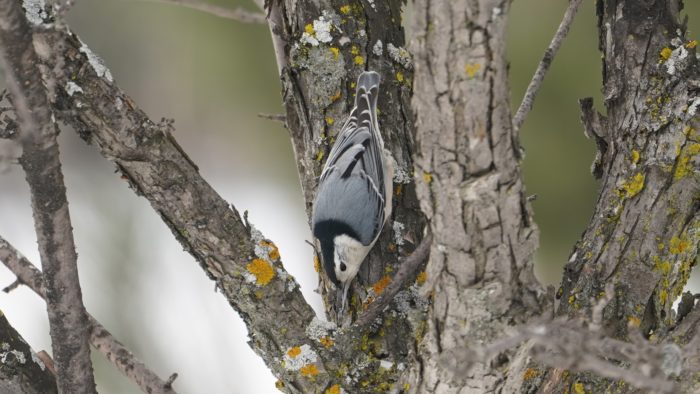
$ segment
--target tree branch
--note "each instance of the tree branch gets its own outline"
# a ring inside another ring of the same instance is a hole
[[[96,393],[88,340],[89,329],[78,277],[77,260],[57,143],[58,132],[42,80],[32,40],[32,33],[20,3],[14,0],[0,0],[0,52],[8,80],[8,87],[17,104],[17,113],[22,134],[23,152],[20,162],[25,171],[31,194],[32,207],[42,264],[45,274],[47,307],[54,358],[56,362],[59,390],[66,393]]]
[[[0,313],[0,361],[2,365],[0,369],[0,392],[5,393],[32,394],[36,393],[49,394],[58,393],[55,377],[38,356],[21,336],[10,324],[5,315]]]
[[[513,119],[513,130],[517,133],[524,122],[526,117],[533,107],[535,97],[540,88],[546,74],[557,52],[568,32],[580,5],[583,0],[569,0],[569,4],[562,19],[559,26],[535,72],[518,109]]]
[[[111,333],[94,318],[88,314],[88,319],[90,326],[90,342],[98,350],[111,362],[116,366],[119,371],[139,386],[144,393],[163,394],[174,394],[175,392],[167,383],[161,379],[142,362],[135,357],[126,347],[113,337]],[[23,256],[6,240],[0,235],[0,261],[16,276],[19,283],[26,285],[44,300],[46,299],[44,286],[41,272],[29,261]]]
[[[223,18],[233,20],[244,23],[262,24],[266,23],[266,18],[264,14],[257,12],[252,12],[240,7],[234,8],[224,7],[198,0],[140,0],[151,2],[174,5],[189,8]]]

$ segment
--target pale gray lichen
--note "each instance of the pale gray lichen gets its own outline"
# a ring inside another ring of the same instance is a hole
[[[691,102],[688,107],[687,113],[692,117],[696,114],[698,106],[700,106],[700,97],[695,97],[690,100]]]
[[[393,237],[394,242],[397,246],[401,246],[405,243],[404,238],[404,234],[405,226],[404,224],[397,221],[394,221],[392,227],[394,235],[394,239]]]
[[[11,348],[10,344],[3,342],[1,346],[3,351],[0,354],[0,363],[5,364],[9,361],[13,362],[15,360],[21,364],[26,364],[26,358],[23,352],[16,350]],[[9,355],[14,355],[14,359],[7,359]]]
[[[408,184],[412,182],[412,178],[409,171],[406,169],[400,166],[395,166],[394,169],[393,181],[394,183],[403,184]]]
[[[73,96],[73,94],[78,93],[83,93],[83,89],[78,85],[75,83],[71,81],[70,81],[66,84],[65,89],[66,93],[70,96]]]
[[[44,23],[44,19],[48,17],[48,15],[45,10],[46,5],[44,0],[24,0],[23,3],[27,20],[32,24],[36,26],[42,25]]]
[[[372,52],[377,56],[381,56],[383,53],[383,44],[381,40],[377,40],[372,49]]]
[[[38,356],[34,351],[30,351],[30,354],[32,361],[38,365],[42,371],[44,371],[46,367],[44,363]]]
[[[327,321],[314,317],[307,327],[305,331],[308,336],[313,339],[317,341],[325,337],[332,336],[333,332],[337,329],[337,325],[335,323]]]
[[[278,276],[282,281],[286,283],[287,292],[288,291],[292,291],[297,287],[299,286],[294,277],[284,270],[280,268],[277,268],[276,271]]]
[[[411,68],[412,64],[411,58],[409,52],[405,49],[401,47],[395,47],[392,43],[388,43],[387,48],[389,56],[392,60],[407,69]]]
[[[81,46],[79,50],[87,56],[88,60],[93,69],[99,77],[104,77],[108,82],[113,82],[113,78],[110,71],[106,66],[101,58],[90,50],[88,46],[81,41]]]
[[[290,55],[292,62],[296,67],[308,69],[311,75],[311,80],[315,82],[310,85],[309,98],[316,106],[322,107],[326,107],[331,104],[340,97],[343,81],[347,73],[343,58],[335,55],[328,47],[322,46],[317,46],[302,50],[293,46]]]
[[[318,360],[318,356],[314,350],[307,344],[298,347],[298,353],[294,352],[294,348],[290,348],[285,354],[283,361],[284,368],[290,371],[296,371],[300,370],[303,366],[314,363]]]

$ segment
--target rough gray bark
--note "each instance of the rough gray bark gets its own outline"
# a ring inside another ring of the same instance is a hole
[[[4,314],[0,313],[0,392],[4,393],[31,394],[49,394],[58,393],[55,377],[34,352],[15,329],[11,326]]]
[[[463,346],[488,344],[503,336],[506,327],[523,323],[530,317],[541,312],[538,296],[541,290],[532,272],[532,256],[538,241],[538,234],[525,193],[520,166],[520,144],[512,128],[505,51],[505,37],[509,0],[493,0],[437,2],[421,0],[415,2],[414,23],[416,39],[414,46],[415,74],[413,105],[416,116],[416,170],[422,179],[417,190],[422,209],[429,218],[434,240],[427,272],[429,286],[434,296],[420,353],[407,381],[418,392],[488,392],[501,390],[520,375],[521,365],[508,365],[509,352],[493,364],[477,364],[468,375],[454,376],[442,361],[453,357],[452,350]]]
[[[77,258],[59,156],[57,141],[58,128],[53,118],[32,40],[31,29],[20,4],[14,0],[3,0],[0,4],[0,55],[10,91],[16,103],[23,151],[20,163],[25,172],[31,195],[31,202],[46,288],[46,297],[53,353],[56,364],[58,385],[62,393],[96,393],[88,342],[89,330],[86,311],[83,304],[77,269]]]
[[[679,297],[696,261],[700,239],[700,197],[699,158],[700,148],[697,131],[700,119],[697,111],[700,71],[695,45],[686,35],[685,28],[679,17],[680,1],[597,1],[600,50],[604,53],[603,68],[605,116],[594,111],[591,99],[581,100],[582,117],[587,134],[596,140],[599,151],[592,170],[601,180],[602,187],[593,217],[570,257],[559,292],[560,302],[559,313],[574,316],[590,309],[591,302],[608,283],[615,286],[616,296],[605,310],[605,319],[612,334],[619,338],[627,338],[631,329],[638,329],[653,342],[673,341],[683,345],[692,338],[671,309],[673,302]],[[577,377],[587,390],[605,391],[618,383],[591,376],[562,378],[555,373],[548,377],[559,388],[570,386]],[[696,392],[699,388],[697,381],[686,376],[684,392]]]
[[[125,347],[113,337],[111,333],[90,314],[87,315],[90,326],[90,343],[114,364],[119,371],[140,387],[143,392],[151,394],[174,394],[175,392],[166,381],[161,379],[137,358]],[[0,235],[0,259],[17,277],[18,283],[24,284],[44,299],[46,290],[44,286],[41,272]]]

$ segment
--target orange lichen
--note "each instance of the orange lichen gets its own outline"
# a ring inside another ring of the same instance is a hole
[[[524,372],[523,377],[524,380],[529,380],[534,378],[538,376],[540,372],[533,368],[529,368]]]
[[[341,388],[339,384],[336,384],[332,386],[325,390],[325,394],[340,394],[341,392]]]
[[[325,336],[320,338],[319,342],[325,346],[326,348],[330,348],[334,344],[334,340],[328,336]]]
[[[275,274],[273,267],[269,263],[262,259],[255,259],[248,264],[247,264],[246,268],[249,272],[255,276],[257,284],[262,286],[266,285],[274,278]]]
[[[427,274],[424,270],[417,275],[416,282],[419,286],[423,285],[426,282],[427,278]]]
[[[373,287],[375,294],[379,294],[388,286],[391,281],[391,276],[390,278],[387,274],[386,276],[382,277],[379,281],[374,284]]]
[[[690,245],[689,240],[685,237],[680,238],[675,236],[671,239],[669,246],[669,249],[670,253],[675,254],[679,254],[684,252]]]
[[[466,64],[464,68],[466,73],[470,79],[474,77],[478,72],[481,68],[481,65],[477,63],[468,63],[470,64]]]
[[[280,255],[279,250],[275,244],[271,242],[265,241],[264,240],[260,242],[260,246],[268,247],[272,249],[268,252],[268,256],[272,261],[276,261],[280,259]]]
[[[287,351],[287,355],[292,358],[295,358],[301,354],[301,348],[298,346],[296,346],[291,348]]]
[[[307,377],[311,377],[315,376],[319,374],[319,371],[315,364],[307,364],[300,369],[301,375]]]
[[[331,101],[334,102],[340,99],[342,94],[341,95],[341,91],[337,91],[331,98]]]

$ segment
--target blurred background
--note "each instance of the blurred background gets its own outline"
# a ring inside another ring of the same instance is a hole
[[[175,136],[215,189],[241,211],[248,210],[251,222],[279,246],[285,266],[298,280],[306,297],[320,313],[320,298],[313,292],[317,282],[312,266],[312,250],[304,241],[310,237],[288,132],[277,123],[256,117],[259,112],[282,113],[279,81],[267,26],[238,23],[181,7],[139,0],[78,0],[68,17],[71,27],[93,51],[103,57],[117,82],[152,119],[175,118]],[[121,341],[165,379],[173,372],[180,373],[174,387],[181,393],[275,393],[274,377],[248,346],[245,326],[190,255],[186,254],[145,200],[137,197],[114,172],[114,167],[68,129],[59,137],[79,260],[79,266],[85,303],[89,311]],[[588,171],[594,156],[594,143],[585,139],[579,120],[578,98],[592,96],[601,108],[601,75],[593,1],[585,1],[521,132],[526,155],[524,165],[528,193],[538,195],[534,203],[535,219],[541,230],[541,246],[536,257],[536,273],[544,284],[558,284],[564,262],[591,215],[598,186]],[[528,83],[565,10],[568,1],[515,0],[510,14],[509,49],[513,109],[517,107]],[[34,263],[39,264],[27,186],[18,165],[0,175],[0,232]],[[9,294],[0,293],[0,308],[35,350],[51,351],[44,302],[22,286]],[[93,354],[100,393],[137,393],[138,388],[122,376],[98,353]],[[686,2],[691,34],[700,30],[700,3]],[[252,1],[220,0],[211,3],[255,9]],[[0,288],[11,283],[15,278],[4,267],[0,268]],[[690,286],[699,291],[696,274]]]

